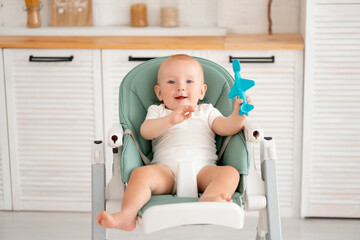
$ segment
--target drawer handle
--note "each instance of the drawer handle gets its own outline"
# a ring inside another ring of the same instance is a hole
[[[232,63],[234,59],[238,59],[240,62],[241,63],[274,63],[275,61],[275,56],[267,57],[237,57],[229,56],[229,62]]]
[[[29,57],[29,62],[71,62],[74,58],[74,56],[64,57],[38,57],[31,55]]]
[[[135,61],[133,62],[138,61],[146,61],[156,58],[154,57],[135,57],[129,56],[128,59],[128,61]]]

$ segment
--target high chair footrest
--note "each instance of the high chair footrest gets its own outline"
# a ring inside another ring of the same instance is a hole
[[[138,225],[145,233],[149,233],[171,227],[194,224],[207,224],[220,225],[240,229],[243,227],[244,219],[244,210],[235,203],[223,202],[192,202],[188,203],[168,204],[149,207],[142,215],[142,217],[138,217]]]

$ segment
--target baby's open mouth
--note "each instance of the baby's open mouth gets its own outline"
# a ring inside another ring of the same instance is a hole
[[[188,98],[184,96],[178,96],[174,98],[177,100],[182,100]]]

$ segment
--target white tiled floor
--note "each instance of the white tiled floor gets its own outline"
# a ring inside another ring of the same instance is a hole
[[[60,213],[38,212],[0,212],[0,240],[41,240],[91,240],[91,213]],[[283,240],[360,240],[360,219],[307,219],[283,218],[282,221]],[[257,219],[253,217],[247,217],[243,231],[223,227],[211,226],[184,226],[157,232],[152,234],[146,235],[139,231],[138,229],[130,233],[114,230],[110,230],[110,239],[123,239],[130,240],[134,239],[149,240],[153,240],[172,239],[176,240],[189,239],[219,239],[232,240],[247,239],[254,240],[255,236]]]

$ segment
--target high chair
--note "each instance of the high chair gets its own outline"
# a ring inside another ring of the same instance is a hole
[[[274,140],[270,137],[263,137],[263,131],[247,120],[243,131],[231,137],[216,136],[216,143],[219,157],[218,165],[229,165],[235,167],[241,175],[237,190],[232,197],[233,202],[198,202],[200,194],[197,190],[196,177],[193,172],[191,166],[185,164],[178,166],[177,193],[173,195],[153,195],[150,200],[138,213],[138,225],[146,234],[167,228],[183,225],[196,224],[214,224],[241,229],[244,224],[244,211],[259,211],[256,240],[281,240],[281,229],[275,164],[276,154]],[[104,145],[101,141],[94,141],[92,155],[92,240],[98,240],[107,239],[105,230],[96,224],[96,216],[104,210],[112,213],[120,210],[122,194],[132,171],[136,168],[149,163],[152,156],[151,141],[144,140],[140,135],[140,127],[145,118],[149,106],[158,103],[154,90],[157,78],[157,70],[166,57],[149,60],[137,66],[126,75],[121,84],[119,92],[119,112],[120,124],[115,124],[108,134],[107,143],[113,150],[112,178],[108,184],[105,180],[105,169],[112,166],[105,166]],[[235,99],[229,99],[228,94],[234,82],[233,77],[221,66],[211,61],[200,58],[195,58],[203,65],[205,81],[208,88],[203,102],[213,104],[225,117],[232,113]],[[256,170],[253,144],[260,144],[261,177]]]

